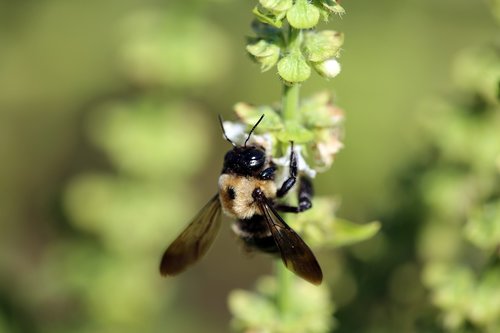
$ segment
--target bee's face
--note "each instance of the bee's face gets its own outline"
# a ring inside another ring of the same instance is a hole
[[[233,172],[239,174],[246,175],[250,175],[260,171],[265,165],[266,159],[266,155],[264,151],[256,147],[251,146],[249,147],[236,147],[227,153],[226,154],[224,160],[224,165],[223,169],[227,172]]]

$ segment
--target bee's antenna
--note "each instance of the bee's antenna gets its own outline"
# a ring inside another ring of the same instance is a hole
[[[254,125],[249,133],[247,138],[244,143],[244,147],[246,147],[246,145],[249,140],[251,135],[255,129],[257,127],[264,117],[264,113],[259,119],[255,125]]]
[[[219,121],[223,134],[224,138],[230,143],[231,143],[233,147],[236,147],[236,144],[228,138],[225,132],[225,130],[223,124],[223,120],[220,114],[218,116]]]

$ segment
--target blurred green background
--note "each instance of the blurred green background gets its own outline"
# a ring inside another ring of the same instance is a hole
[[[227,293],[234,288],[250,288],[258,276],[271,272],[271,263],[264,255],[247,258],[240,254],[228,228],[224,229],[206,259],[178,278],[163,280],[156,268],[163,249],[214,192],[223,154],[229,148],[220,135],[216,115],[232,118],[231,108],[239,100],[263,105],[279,100],[281,85],[274,71],[262,74],[244,53],[245,36],[250,34],[252,1],[190,1],[116,0],[79,2],[40,0],[36,1],[0,1],[0,332],[228,332],[230,317],[226,304]],[[414,319],[429,312],[416,267],[412,262],[414,237],[419,228],[418,219],[398,220],[391,214],[403,204],[406,192],[396,191],[403,168],[419,159],[426,143],[418,127],[424,100],[449,90],[451,62],[459,50],[495,39],[500,33],[485,2],[458,0],[342,1],[348,15],[327,25],[346,34],[341,61],[343,70],[339,77],[327,83],[317,77],[307,82],[302,90],[305,96],[321,89],[333,90],[338,104],[347,111],[345,148],[338,156],[333,168],[317,180],[318,193],[338,196],[342,201],[339,215],[354,221],[387,220],[380,235],[366,244],[333,253],[318,253],[338,307],[338,331],[412,332]],[[406,291],[402,284],[415,292],[407,308],[396,305]],[[379,277],[372,281],[355,277],[359,275]],[[402,238],[394,244],[387,240],[390,235]],[[384,275],[370,275],[372,271],[385,271]]]

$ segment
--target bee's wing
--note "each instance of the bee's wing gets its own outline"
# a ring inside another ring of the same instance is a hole
[[[316,285],[321,284],[323,276],[322,271],[314,255],[308,246],[294,230],[288,226],[278,213],[269,200],[262,194],[257,200],[277,246],[279,248],[283,262],[288,269],[304,279]]]
[[[220,225],[220,218],[221,206],[218,193],[205,205],[186,228],[167,249],[163,255],[160,265],[160,271],[162,275],[175,275],[185,270],[189,266],[204,256],[213,242],[218,232]]]

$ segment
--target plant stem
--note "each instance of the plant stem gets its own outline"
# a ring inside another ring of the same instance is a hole
[[[292,286],[292,282],[293,276],[284,265],[280,259],[276,261],[275,269],[277,284],[277,289],[276,300],[277,306],[281,315],[285,315],[288,311]]]
[[[298,110],[299,100],[300,84],[295,84],[291,85],[284,84],[282,102],[282,117],[285,122],[289,120],[295,120],[297,116]]]
[[[299,98],[300,84],[296,83],[290,85],[285,83],[283,88],[282,107],[282,117],[284,121],[291,120],[295,120],[297,116],[299,102]],[[299,52],[303,37],[301,29],[296,29],[289,25],[289,27],[286,50],[290,53]]]
[[[290,297],[292,290],[293,274],[285,267],[280,258],[276,263],[277,289],[277,298],[276,300],[279,311],[282,316],[287,314],[290,303]],[[284,122],[295,120],[298,115],[298,111],[300,92],[300,84],[291,84],[293,85],[283,84],[282,103],[282,111],[281,116]],[[302,38],[302,34],[301,30],[295,29],[290,26],[289,29],[289,35],[287,49],[290,53],[299,50]]]

